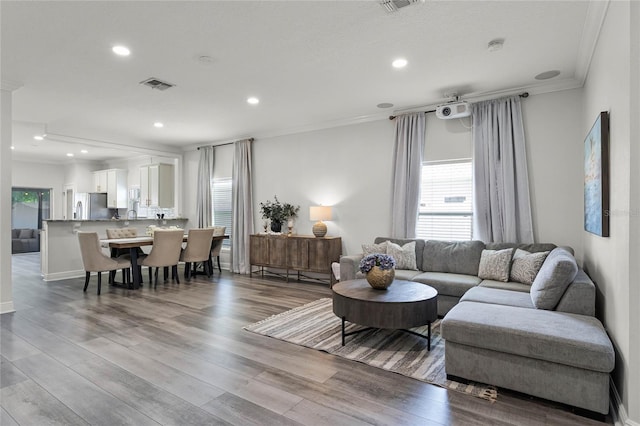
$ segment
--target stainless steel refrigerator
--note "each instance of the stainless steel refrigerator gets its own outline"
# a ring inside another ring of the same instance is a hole
[[[111,219],[110,209],[107,208],[107,193],[76,193],[75,198],[76,205],[75,212],[75,219],[86,220],[107,219]]]

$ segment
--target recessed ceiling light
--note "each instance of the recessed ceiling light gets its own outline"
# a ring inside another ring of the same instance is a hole
[[[87,154],[88,152],[88,150],[84,149],[80,151],[82,154]]]
[[[15,149],[15,146],[11,146],[10,149],[13,150]]]
[[[392,103],[380,103],[376,105],[378,106],[376,107],[381,108],[390,108],[394,106]]]
[[[557,76],[561,73],[559,70],[551,70],[549,71],[543,72],[535,76],[536,81],[537,80],[544,80],[553,78]]]
[[[163,128],[164,126],[165,125],[161,122],[156,122],[152,125],[154,125],[154,127],[159,128]]]
[[[120,56],[129,56],[130,54],[130,50],[126,47],[121,45],[117,45],[112,48],[112,51],[116,54]]]
[[[36,135],[38,136],[34,136],[33,139],[40,141],[42,141],[44,139],[43,136],[42,136]]]
[[[408,61],[406,59],[402,58],[398,58],[392,62],[392,66],[395,68],[404,68],[408,63]]]
[[[72,157],[75,155],[72,153],[67,153],[66,156],[68,157]]]
[[[254,97],[249,97],[246,102],[252,105],[256,105],[260,102],[258,98]]]

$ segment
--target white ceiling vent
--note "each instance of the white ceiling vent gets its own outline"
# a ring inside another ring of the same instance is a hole
[[[381,0],[380,3],[384,8],[388,12],[394,12],[402,8],[410,5],[425,0]]]
[[[168,83],[152,77],[153,78],[150,78],[140,82],[140,84],[142,84],[152,88],[153,89],[155,89],[163,91],[175,86],[174,84]]]

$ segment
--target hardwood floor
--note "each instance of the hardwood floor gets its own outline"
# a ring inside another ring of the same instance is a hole
[[[38,255],[13,255],[13,296],[16,313],[1,315],[0,342],[0,423],[4,425],[211,425],[359,425],[363,424],[412,425],[594,425],[603,424],[575,414],[568,407],[501,390],[498,401],[492,403],[341,358],[244,331],[242,326],[331,294],[326,285],[247,277],[227,273],[193,277],[191,283],[159,283],[156,291],[146,283],[141,290],[126,290],[109,287],[104,279],[101,297],[96,295],[96,277],[92,277],[87,293],[82,292],[83,278],[46,283],[40,279]]]

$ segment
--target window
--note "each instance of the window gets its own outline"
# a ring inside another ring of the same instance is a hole
[[[212,199],[213,225],[226,227],[225,233],[231,236],[232,224],[232,178],[219,178],[212,181]],[[230,239],[225,239],[223,242],[223,247],[228,247],[232,244]]]
[[[423,163],[422,172],[421,195],[418,220],[416,230],[416,237],[424,239],[449,240],[472,240],[472,192],[472,163],[470,159],[459,160],[442,162],[429,162]]]

